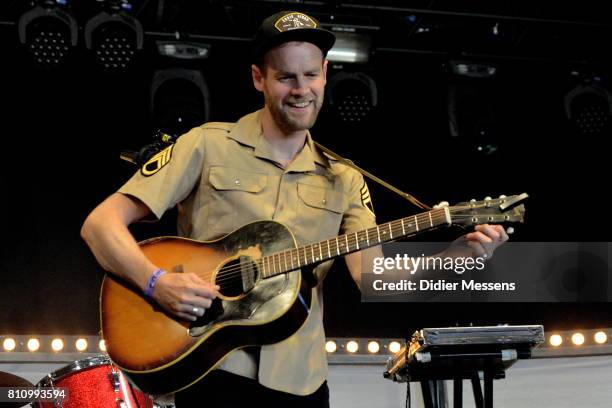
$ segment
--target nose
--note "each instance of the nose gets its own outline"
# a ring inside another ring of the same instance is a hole
[[[291,94],[295,96],[297,96],[304,95],[308,93],[307,85],[305,79],[306,78],[299,77],[295,80],[294,85],[291,90]]]

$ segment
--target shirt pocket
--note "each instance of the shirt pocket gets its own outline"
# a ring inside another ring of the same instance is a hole
[[[263,218],[262,210],[265,205],[264,196],[268,181],[268,175],[264,173],[258,173],[230,167],[218,166],[212,166],[209,171],[208,182],[210,189],[210,198],[206,204],[209,208],[208,215],[208,228],[219,233],[228,233],[247,223]]]
[[[298,217],[300,218],[300,224],[308,243],[316,242],[320,240],[337,236],[340,227],[345,206],[345,195],[341,192],[339,192],[330,187],[317,186],[298,182],[297,187],[297,191],[299,199]]]

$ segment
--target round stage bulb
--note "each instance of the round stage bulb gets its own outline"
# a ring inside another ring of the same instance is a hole
[[[325,348],[328,353],[334,353],[337,349],[337,345],[335,341],[327,341],[325,345]]]
[[[555,334],[551,336],[549,340],[550,345],[551,345],[555,347],[560,346],[563,342],[563,340],[561,336],[557,334]]]
[[[86,350],[88,346],[88,344],[87,340],[83,338],[80,338],[76,340],[75,345],[76,349],[81,352]]]
[[[51,345],[52,350],[56,352],[63,350],[64,346],[64,342],[63,340],[59,338],[56,338],[52,340]]]
[[[391,353],[396,353],[401,349],[401,345],[399,342],[395,341],[394,341],[389,344],[388,348]]]
[[[605,332],[601,331],[598,332],[594,334],[594,341],[598,344],[603,344],[607,342],[607,336]]]
[[[28,340],[27,345],[28,350],[32,352],[38,351],[40,347],[40,342],[38,339],[34,338]]]
[[[105,352],[107,351],[105,341],[106,340],[102,339],[99,342],[99,347],[100,351]]]
[[[370,341],[368,344],[367,348],[370,353],[378,353],[379,349],[380,351],[380,346],[378,342],[374,341]]]
[[[579,346],[584,344],[585,340],[585,338],[583,334],[581,333],[574,333],[571,338],[572,343],[575,345]]]
[[[358,343],[356,341],[352,340],[346,344],[346,350],[351,353],[354,353],[358,351],[359,347]]]
[[[12,338],[5,338],[3,342],[3,346],[4,350],[8,352],[13,351],[16,349],[16,341]]]

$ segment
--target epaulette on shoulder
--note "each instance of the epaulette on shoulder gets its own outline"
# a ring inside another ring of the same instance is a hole
[[[224,122],[208,122],[200,126],[201,129],[206,130],[220,130],[225,131],[229,133],[235,124],[236,123]]]

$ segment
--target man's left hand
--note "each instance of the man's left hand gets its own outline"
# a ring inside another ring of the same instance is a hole
[[[447,251],[446,255],[455,256],[485,257],[489,259],[493,256],[494,250],[509,239],[508,235],[503,226],[499,225],[482,224],[475,227],[475,231],[464,235],[455,240]],[[467,255],[466,252],[472,252]]]

